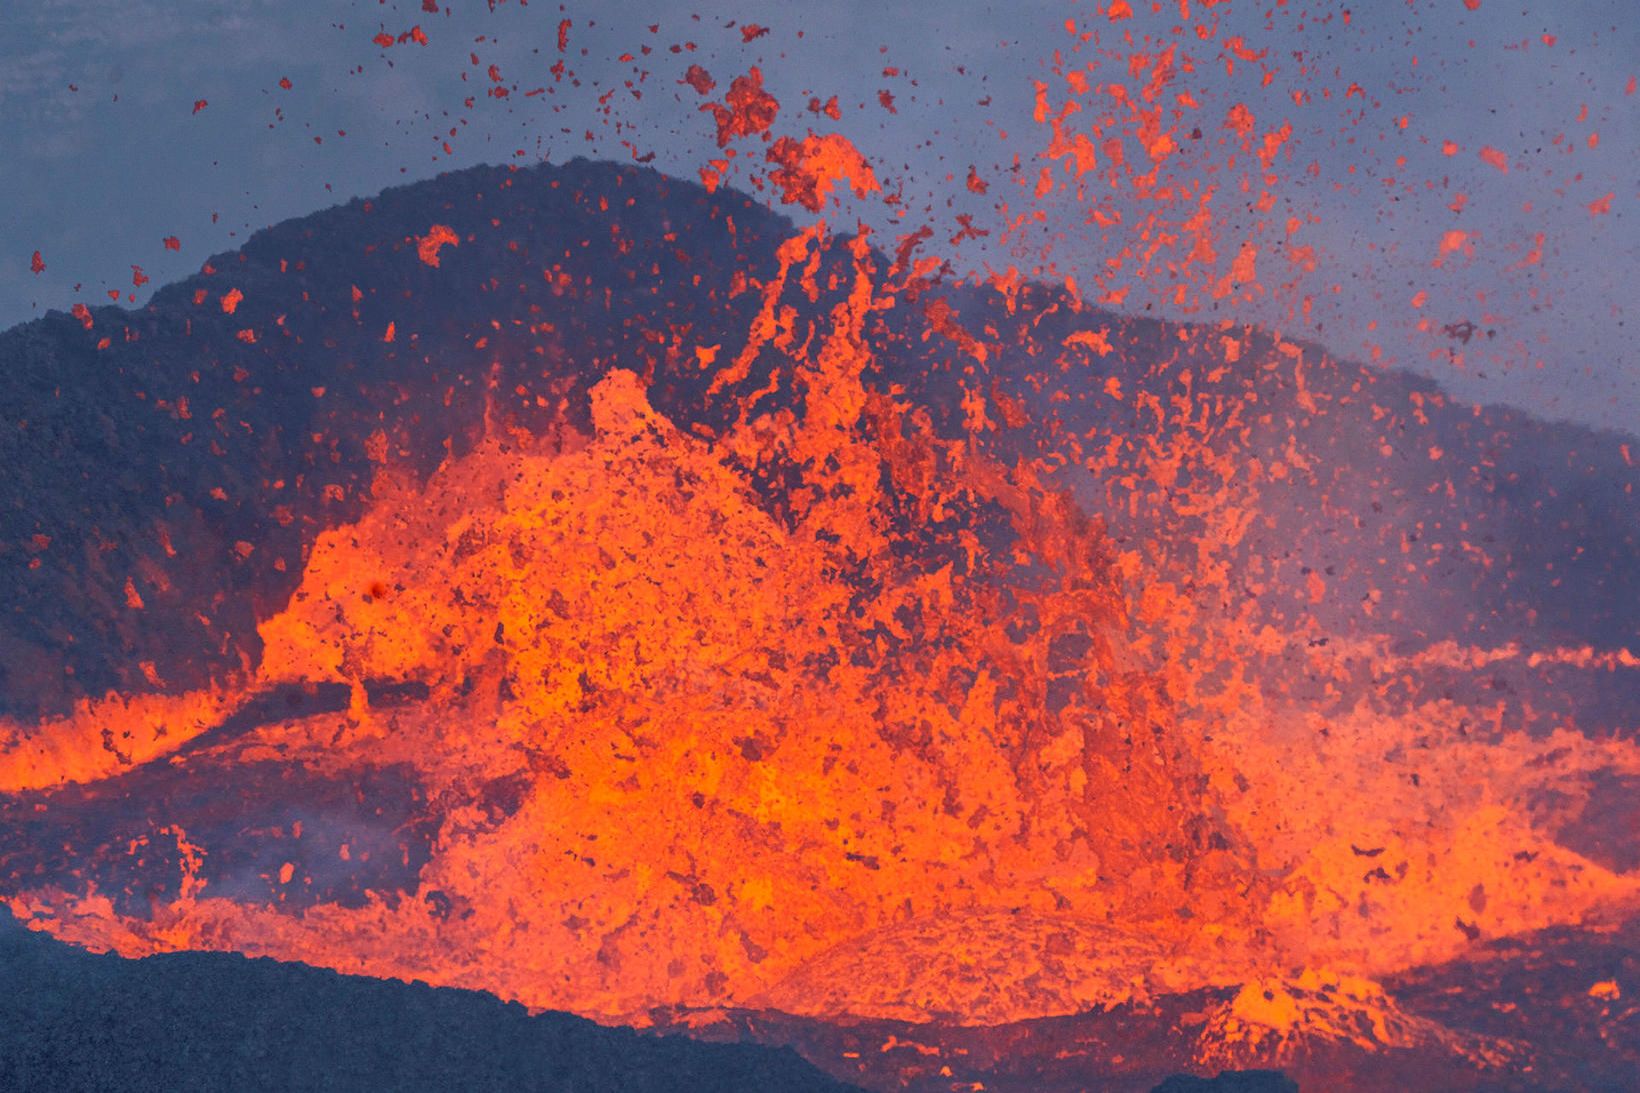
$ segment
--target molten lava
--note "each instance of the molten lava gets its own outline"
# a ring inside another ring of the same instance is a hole
[[[536,432],[492,422],[485,440],[420,483],[385,461],[365,516],[319,534],[291,602],[261,624],[261,663],[207,693],[86,703],[69,718],[6,730],[3,788],[42,817],[94,814],[99,788],[145,772],[158,815],[151,836],[104,846],[82,825],[73,869],[10,871],[7,903],[64,938],[129,954],[218,947],[382,975],[483,988],[527,1003],[641,1023],[657,1007],[764,1007],[796,1013],[996,1024],[1213,986],[1241,987],[1205,1024],[1204,1063],[1277,1059],[1303,1041],[1441,1045],[1485,1063],[1510,1049],[1400,1014],[1371,978],[1460,954],[1473,940],[1632,910],[1640,881],[1557,842],[1602,778],[1640,776],[1640,748],[1562,728],[1546,733],[1452,699],[1387,702],[1360,678],[1521,658],[1520,649],[1435,648],[1409,656],[1384,641],[1280,631],[1230,588],[1253,579],[1229,560],[1259,515],[1262,471],[1214,426],[1250,406],[1208,397],[1180,408],[1197,426],[1153,438],[1106,480],[1155,531],[1123,550],[1041,461],[1003,460],[986,437],[1027,412],[1000,390],[967,389],[964,435],[942,436],[904,391],[868,386],[870,317],[900,304],[863,237],[834,244],[812,230],[790,240],[739,358],[698,355],[718,389],[743,384],[762,345],[782,353],[726,433],[692,436],[654,410],[636,373],[613,367],[590,389],[590,435],[568,423]],[[362,807],[295,808],[266,837],[285,849],[262,865],[214,866],[237,852],[194,829],[185,789],[239,772],[264,796],[295,784],[383,786]],[[849,276],[830,312],[800,335],[787,295],[808,294],[822,252],[845,254]],[[336,696],[317,713],[282,713],[270,694]],[[1281,353],[1258,367],[1291,367],[1303,392],[1303,358]],[[1328,585],[1313,573],[1304,596],[1321,603]],[[1109,348],[1105,330],[1066,340]]]

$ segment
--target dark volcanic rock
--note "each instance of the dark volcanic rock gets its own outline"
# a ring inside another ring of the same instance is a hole
[[[1188,1075],[1176,1075],[1157,1085],[1152,1093],[1298,1093],[1298,1085],[1278,1071],[1265,1070],[1224,1071],[1212,1079]]]
[[[305,907],[321,902],[357,907],[372,893],[391,895],[416,888],[416,876],[429,859],[439,823],[429,811],[413,770],[400,766],[362,769],[337,778],[298,765],[211,756],[181,768],[168,764],[146,764],[99,782],[0,798],[0,825],[9,835],[0,842],[0,876],[76,891],[92,875],[120,914],[144,915],[178,897],[184,873],[178,830],[212,848],[197,864],[199,878],[217,895],[243,902]],[[286,862],[306,883],[286,886],[278,878]],[[337,851],[345,843],[355,861],[340,862]]]
[[[1497,1079],[1484,1088],[1503,1090],[1565,1089],[1626,1091],[1640,1089],[1640,920],[1586,931],[1562,926],[1528,935],[1487,941],[1466,960],[1409,970],[1385,984],[1409,1011],[1451,1027],[1530,1044],[1534,1050],[1528,1070],[1509,1081]]]
[[[305,966],[217,953],[176,953],[137,961],[84,953],[27,930],[8,915],[0,918],[0,1089],[19,1091],[421,1090],[728,1091],[840,1091],[851,1088],[826,1077],[788,1050],[745,1045],[711,1045],[608,1028],[560,1012],[531,1016],[521,1007],[473,992],[346,976]]]
[[[1628,1092],[1640,1088],[1640,972],[1640,921],[1589,929],[1561,928],[1487,942],[1465,958],[1407,971],[1385,982],[1388,993],[1406,1013],[1436,1023],[1458,1040],[1478,1036],[1508,1048],[1488,1066],[1434,1039],[1415,1046],[1370,1050],[1348,1040],[1312,1039],[1280,1057],[1277,1070],[1230,1071],[1213,1078],[1183,1073],[1200,1067],[1204,1011],[1227,1002],[1233,992],[1221,989],[1161,996],[1151,1002],[986,1027],[862,1019],[834,1022],[771,1012],[725,1011],[711,1021],[690,1023],[691,1035],[716,1042],[751,1042],[791,1047],[833,1075],[871,1089],[931,1093],[979,1087],[994,1093],[1126,1093],[1212,1091],[1440,1090],[1444,1093],[1531,1093],[1568,1090]]]

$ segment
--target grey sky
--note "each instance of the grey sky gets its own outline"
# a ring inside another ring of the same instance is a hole
[[[0,11],[0,326],[119,291],[137,299],[271,222],[472,163],[654,156],[653,166],[691,179],[716,150],[698,95],[677,82],[690,62],[707,67],[721,87],[756,63],[782,106],[782,133],[811,124],[844,132],[906,195],[901,218],[879,201],[850,202],[835,220],[872,222],[888,241],[932,217],[944,240],[961,212],[992,228],[997,198],[1023,208],[1047,134],[1032,121],[1033,80],[1048,79],[1054,49],[1068,49],[1067,17],[1104,35],[1166,33],[1180,0],[1114,26],[1091,4],[879,3],[565,3],[459,0],[425,11],[421,0],[32,0]],[[1264,321],[1353,357],[1379,345],[1386,360],[1430,372],[1470,399],[1519,403],[1547,415],[1635,431],[1640,415],[1640,356],[1631,347],[1632,275],[1640,264],[1640,96],[1625,91],[1640,66],[1640,32],[1631,0],[1432,2],[1264,3],[1218,6],[1219,42],[1239,34],[1280,70],[1269,87],[1224,74],[1217,46],[1195,49],[1208,62],[1178,83],[1204,101],[1207,119],[1244,100],[1262,122],[1293,119],[1272,221],[1303,220],[1297,241],[1317,248],[1317,269],[1303,281],[1314,307],[1307,321],[1269,297],[1205,316]],[[1053,262],[1084,282],[1120,240],[1083,223],[1082,211],[1052,203]],[[999,248],[992,237],[955,248],[958,263],[1029,266],[1035,254]],[[1453,227],[1469,232],[1470,249],[1433,268],[1438,241]],[[581,85],[553,79],[558,25],[571,20],[566,61]],[[838,96],[842,119],[819,122],[802,110],[810,95]],[[1442,327],[1467,321],[1498,333],[1459,345]],[[429,41],[380,47],[371,38],[418,25]],[[1260,271],[1279,268],[1280,231],[1264,235]],[[994,185],[983,199],[962,185],[970,164]],[[1482,145],[1505,153],[1507,174],[1476,158]],[[768,25],[769,33],[747,42],[731,21]],[[1588,206],[1610,192],[1610,212],[1595,217]],[[1541,260],[1512,270],[1534,249],[1542,232]],[[1229,194],[1215,208],[1235,227]],[[133,286],[134,264],[152,281]],[[29,271],[37,249],[47,269]]]

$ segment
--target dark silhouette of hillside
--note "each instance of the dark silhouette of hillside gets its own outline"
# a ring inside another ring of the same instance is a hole
[[[340,1090],[743,1091],[840,1091],[850,1088],[823,1075],[788,1049],[742,1044],[704,1044],[676,1036],[646,1036],[560,1013],[536,1015],[482,993],[342,975],[302,965],[216,953],[178,953],[131,962],[112,955],[92,955],[28,930],[8,915],[0,915],[0,963],[7,986],[0,993],[0,1089],[25,1090]]]

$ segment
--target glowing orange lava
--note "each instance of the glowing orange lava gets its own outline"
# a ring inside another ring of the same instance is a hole
[[[765,390],[787,385],[801,412],[746,403],[738,424],[712,440],[686,434],[651,407],[639,376],[616,366],[591,389],[591,435],[501,428],[420,484],[385,467],[363,518],[320,534],[290,604],[261,624],[264,653],[252,676],[207,694],[89,704],[62,722],[9,729],[0,767],[8,793],[100,779],[191,745],[173,767],[275,762],[338,775],[410,769],[438,831],[406,895],[286,904],[213,893],[199,866],[221,850],[172,827],[184,876],[175,897],[134,916],[100,890],[25,889],[8,902],[64,938],[129,954],[211,947],[489,990],[536,1005],[643,1023],[654,1007],[766,1006],[791,1012],[986,1023],[1063,1013],[1200,986],[1252,984],[1210,1020],[1212,1062],[1272,1057],[1306,1036],[1394,1044],[1444,1035],[1396,1012],[1371,977],[1460,953],[1471,941],[1632,909],[1638,883],[1555,842],[1599,771],[1640,774],[1640,748],[1564,730],[1537,736],[1452,700],[1387,711],[1369,691],[1323,709],[1287,692],[1291,672],[1341,697],[1368,661],[1381,673],[1521,657],[1520,649],[1433,648],[1411,656],[1362,637],[1319,643],[1261,622],[1248,598],[1228,596],[1231,553],[1254,524],[1273,468],[1249,470],[1216,426],[1252,405],[1184,395],[1176,410],[1197,424],[1138,446],[1120,481],[1159,530],[1155,542],[1119,548],[1040,463],[999,461],[984,439],[1025,412],[999,390],[969,389],[966,436],[938,436],[919,406],[866,383],[869,317],[902,304],[863,238],[832,242],[818,228],[792,237],[738,359],[699,355],[725,387],[744,382],[758,346],[774,344],[785,359]],[[346,711],[279,720],[217,743],[209,726],[273,687],[345,685]],[[784,299],[813,291],[811,261],[841,247],[851,278],[831,312],[800,337]],[[1287,369],[1304,392],[1304,355],[1279,351],[1255,367]],[[287,860],[269,883],[292,893],[317,881]],[[1103,355],[1108,329],[1066,337],[1065,348]],[[386,683],[412,698],[378,706],[369,688]],[[776,505],[762,489],[777,467],[790,472]],[[1452,1047],[1484,1059],[1503,1049],[1477,1040]],[[1315,575],[1305,598],[1322,605],[1330,585]],[[120,747],[104,748],[102,728],[119,723]],[[357,866],[343,841],[333,870]]]

